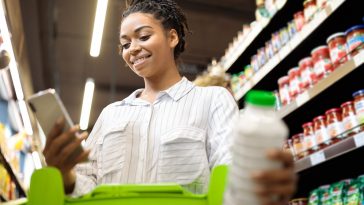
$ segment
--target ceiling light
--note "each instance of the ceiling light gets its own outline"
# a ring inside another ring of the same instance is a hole
[[[101,43],[102,38],[103,34],[103,30],[105,21],[106,14],[108,2],[108,0],[98,0],[94,24],[92,39],[91,45],[90,54],[92,57],[98,57],[100,53]]]
[[[88,126],[91,108],[93,95],[94,91],[95,84],[93,79],[89,78],[88,78],[85,85],[85,88],[83,100],[81,113],[80,122],[80,129],[83,130],[87,130]]]

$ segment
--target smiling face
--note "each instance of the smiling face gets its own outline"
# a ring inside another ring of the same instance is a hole
[[[175,66],[175,63],[173,51],[178,42],[178,36],[174,29],[169,30],[165,30],[161,23],[150,14],[140,13],[132,13],[123,20],[120,29],[120,35],[121,51],[123,59],[134,72],[141,77],[148,78],[160,75],[172,66]]]

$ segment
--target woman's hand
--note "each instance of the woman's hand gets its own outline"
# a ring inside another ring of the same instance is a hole
[[[297,179],[296,175],[294,171],[294,163],[292,155],[288,152],[280,150],[270,150],[267,154],[270,159],[282,162],[283,166],[282,169],[265,171],[257,172],[253,173],[253,178],[258,184],[255,191],[258,195],[264,205],[283,205],[288,204],[289,200],[296,190]]]
[[[60,119],[53,127],[49,134],[47,135],[46,144],[43,153],[48,166],[52,166],[58,168],[62,174],[65,187],[67,193],[72,192],[75,182],[75,174],[73,170],[75,165],[83,161],[87,160],[90,150],[85,151],[80,149],[81,143],[88,135],[86,131],[79,135],[76,134],[79,130],[79,126],[77,125],[64,132],[63,131],[64,123],[65,125],[64,119]]]

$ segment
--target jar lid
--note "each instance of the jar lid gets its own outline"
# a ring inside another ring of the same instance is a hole
[[[288,76],[284,76],[278,79],[278,84],[287,83],[289,82],[289,77]]]
[[[330,41],[335,38],[340,37],[345,38],[346,36],[344,32],[337,32],[339,33],[335,33],[329,36],[326,41],[327,43],[328,45]]]
[[[302,127],[313,126],[313,123],[311,122],[306,122],[308,123],[304,123],[302,126]]]
[[[311,57],[307,57],[302,59],[299,61],[299,64],[300,66],[304,64],[305,65],[309,64],[308,63],[312,65],[313,64],[312,59]]]
[[[364,95],[364,89],[357,91],[352,94],[352,95],[354,98],[359,95]]]
[[[297,138],[303,137],[303,133],[299,133],[297,134],[296,134],[291,137],[292,139]]]
[[[341,104],[340,108],[341,106],[341,108],[346,106],[349,105],[353,105],[353,101],[348,101],[346,102]]]
[[[347,30],[346,30],[345,34],[346,36],[353,31],[361,29],[364,29],[364,25],[356,25],[352,27]]]
[[[291,76],[292,75],[296,75],[298,72],[298,67],[295,67],[293,68],[288,71],[288,75]]]
[[[255,105],[268,107],[272,107],[274,106],[276,102],[276,98],[274,94],[271,92],[264,91],[258,90],[253,90],[248,92],[246,98],[245,97],[245,102]]]
[[[312,120],[314,121],[319,120],[324,120],[327,118],[325,116],[321,115],[316,117]]]
[[[324,45],[320,46],[319,46],[314,49],[311,51],[311,55],[314,56],[316,54],[320,54],[322,53],[329,54],[329,50],[328,46]]]
[[[327,115],[330,113],[335,112],[341,112],[341,108],[333,108],[328,110],[324,113]]]

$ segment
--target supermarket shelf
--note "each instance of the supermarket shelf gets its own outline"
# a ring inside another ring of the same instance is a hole
[[[343,4],[346,0],[335,0],[328,6],[323,10],[317,13],[314,19],[309,23],[304,26],[302,30],[295,35],[285,46],[281,48],[282,49],[258,71],[251,79],[246,82],[239,92],[237,92],[234,96],[236,100],[240,100],[244,95],[256,85],[270,72],[279,65],[280,62],[284,59],[312,34],[323,22]]]
[[[308,169],[319,164],[324,163],[327,161],[359,148],[364,146],[364,132],[361,132],[361,133],[343,140],[322,150],[321,150],[295,162],[295,170],[296,172],[300,172]]]
[[[364,51],[363,51],[358,54],[352,59],[346,62],[346,63],[339,67],[326,78],[317,83],[315,86],[299,95],[295,100],[278,111],[278,115],[282,118],[283,118],[290,114],[301,107],[303,105],[324,91],[336,82],[344,77],[356,69],[359,69],[364,62]]]
[[[13,182],[14,182],[19,193],[19,196],[22,197],[26,197],[25,189],[23,187],[15,174],[12,169],[10,165],[7,161],[0,149],[0,163],[2,163],[3,164],[5,168],[8,172]]]

